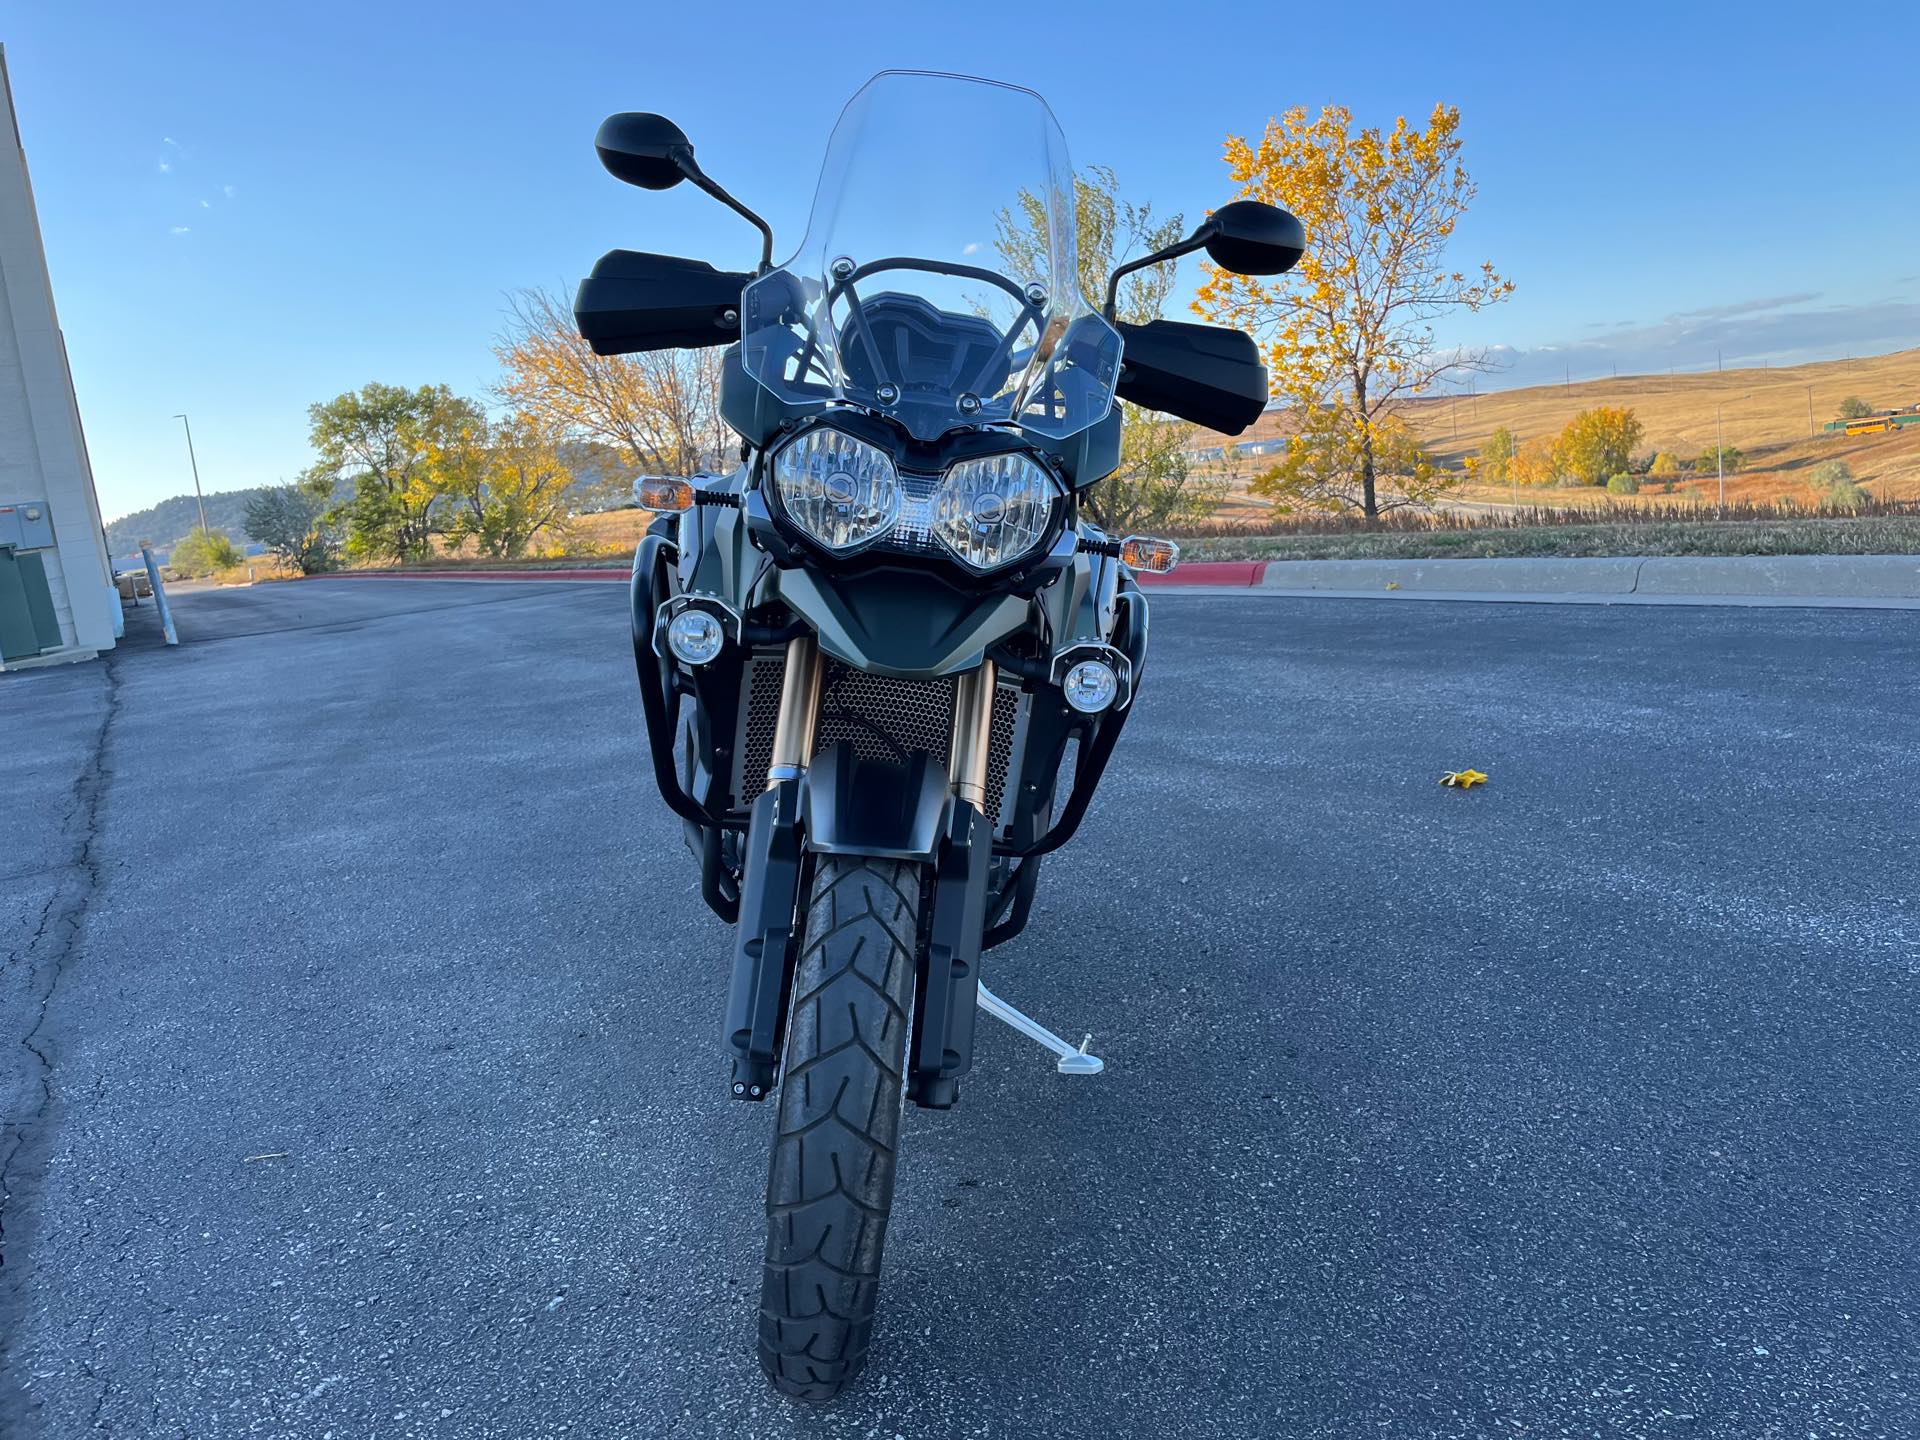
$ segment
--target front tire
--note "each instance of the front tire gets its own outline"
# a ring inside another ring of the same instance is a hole
[[[893,1192],[916,965],[916,930],[923,877],[919,865],[863,857],[820,856],[810,885],[803,948],[794,977],[767,1194],[768,1240],[764,1267],[759,1346],[762,1368],[781,1392],[804,1400],[829,1401],[863,1369],[871,1336],[885,1236]]]

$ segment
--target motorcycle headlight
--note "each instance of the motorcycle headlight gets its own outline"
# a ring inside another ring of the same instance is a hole
[[[802,530],[831,551],[849,551],[890,531],[899,517],[902,500],[900,483],[893,461],[883,450],[828,427],[816,427],[801,434],[777,452],[772,466],[779,498],[788,517]]]
[[[1035,548],[1045,538],[1059,488],[1051,475],[1030,457],[1016,452],[961,461],[948,469],[934,498],[931,533],[956,559],[974,570],[987,571],[1009,564]]]

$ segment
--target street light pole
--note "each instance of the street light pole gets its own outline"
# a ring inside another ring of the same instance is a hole
[[[195,486],[201,533],[206,536],[210,533],[204,507],[204,502],[191,433],[190,423],[186,414],[179,414],[174,417],[182,420],[185,428]]]

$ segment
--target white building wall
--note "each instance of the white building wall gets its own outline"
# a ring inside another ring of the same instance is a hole
[[[101,517],[62,335],[59,329],[30,180],[6,72],[4,47],[0,47],[0,95],[5,99],[5,128],[0,131],[0,502],[45,500],[53,521],[55,549],[46,553],[49,578],[66,645],[87,651],[113,648],[118,610]]]

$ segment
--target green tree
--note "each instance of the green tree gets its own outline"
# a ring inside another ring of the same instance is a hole
[[[432,538],[444,528],[446,477],[434,457],[457,447],[463,434],[486,421],[475,402],[456,396],[443,384],[409,389],[375,382],[310,408],[311,442],[320,458],[309,474],[323,476],[331,487],[348,489],[349,497],[336,513],[347,523],[347,551],[357,558],[419,559],[430,552]]]
[[[1608,493],[1619,495],[1637,495],[1640,490],[1639,481],[1631,473],[1621,472],[1612,476],[1607,482]]]
[[[195,527],[186,538],[172,548],[168,561],[169,568],[193,575],[202,575],[239,564],[243,558],[240,550],[224,533]]]
[[[1228,478],[1196,463],[1188,452],[1195,434],[1187,423],[1121,401],[1123,431],[1119,467],[1087,492],[1090,506],[1100,525],[1113,532],[1196,524],[1213,514],[1227,495]],[[1076,282],[1089,307],[1101,303],[1112,268],[1125,260],[1169,246],[1186,234],[1182,215],[1156,219],[1149,204],[1132,202],[1121,195],[1117,175],[1111,168],[1095,165],[1076,173],[1074,197],[1078,249]],[[1032,192],[1021,192],[1016,205],[997,216],[996,247],[1011,274],[1057,284],[1047,273],[1049,229],[1045,200]],[[1173,265],[1159,265],[1134,272],[1123,280],[1117,297],[1116,318],[1127,323],[1143,323],[1161,317],[1177,278]]]
[[[1838,417],[1844,421],[1862,418],[1875,413],[1872,406],[1859,396],[1848,396],[1841,401],[1838,410]]]
[[[1739,471],[1744,465],[1744,453],[1735,446],[1713,447],[1709,446],[1694,463],[1695,474],[1699,476],[1717,475],[1723,461],[1725,473],[1730,475]]]
[[[246,501],[245,532],[303,575],[320,573],[337,568],[339,552],[338,528],[326,519],[333,505],[333,486],[325,475],[306,474],[292,483],[264,488]]]
[[[1603,406],[1578,413],[1568,424],[1554,444],[1555,471],[1583,484],[1602,485],[1613,475],[1629,470],[1632,453],[1644,434],[1644,428],[1631,409]]]
[[[1480,450],[1479,476],[1491,483],[1506,483],[1510,477],[1510,466],[1516,451],[1515,436],[1506,426],[1495,430]]]

